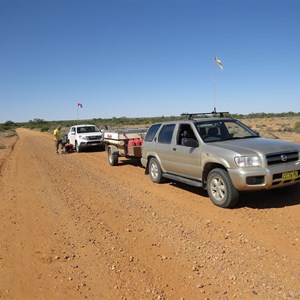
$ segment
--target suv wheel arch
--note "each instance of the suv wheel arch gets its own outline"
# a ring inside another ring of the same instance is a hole
[[[207,182],[208,176],[211,170],[212,170],[217,168],[222,169],[225,171],[227,171],[227,170],[223,165],[216,163],[210,162],[206,164],[203,170],[202,178],[203,188],[206,189]]]
[[[210,198],[215,205],[224,208],[230,208],[235,206],[239,200],[239,192],[235,188],[227,171],[221,168],[214,168],[209,172],[207,180],[207,191]]]
[[[165,178],[163,178],[163,172],[160,163],[157,158],[153,157],[151,157],[148,161],[148,172],[152,181],[156,183],[161,183],[165,182]]]

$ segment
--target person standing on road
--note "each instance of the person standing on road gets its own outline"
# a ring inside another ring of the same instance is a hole
[[[61,151],[63,148],[61,133],[61,126],[58,126],[54,131],[54,136],[56,151],[57,155],[59,152],[58,153],[59,148],[59,145],[61,145]]]

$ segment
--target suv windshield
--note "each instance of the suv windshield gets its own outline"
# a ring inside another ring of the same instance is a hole
[[[94,126],[81,126],[83,127],[78,127],[77,130],[78,133],[86,133],[99,132],[99,130]]]
[[[236,120],[230,120],[222,120],[200,121],[195,124],[198,131],[203,141],[207,143],[212,142],[230,140],[236,139],[255,138],[260,136],[244,124]]]

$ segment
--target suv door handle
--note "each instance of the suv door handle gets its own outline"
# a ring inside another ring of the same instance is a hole
[[[178,150],[174,147],[174,148],[171,149],[174,151]]]

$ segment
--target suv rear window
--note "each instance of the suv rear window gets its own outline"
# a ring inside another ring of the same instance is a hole
[[[174,128],[175,128],[175,124],[170,124],[168,125],[164,125],[161,130],[158,137],[158,141],[159,143],[170,144],[172,139]]]
[[[153,142],[152,141],[157,131],[161,125],[162,124],[155,124],[151,126],[148,131],[145,137],[145,141]]]

